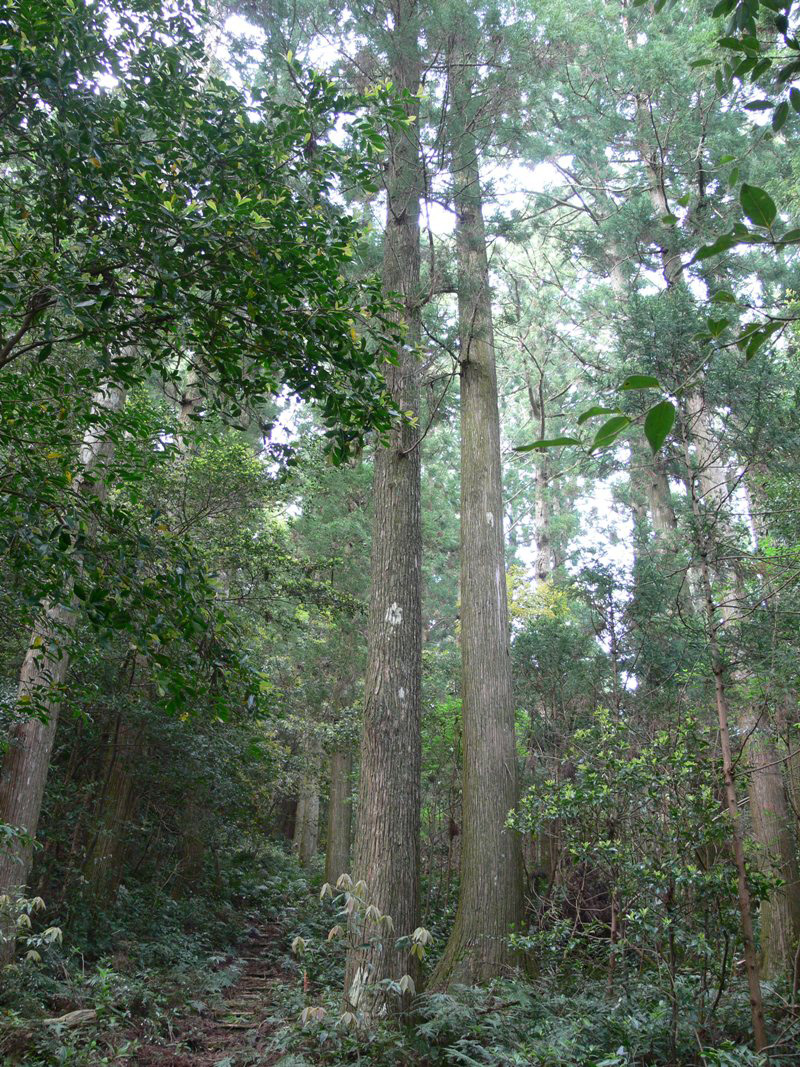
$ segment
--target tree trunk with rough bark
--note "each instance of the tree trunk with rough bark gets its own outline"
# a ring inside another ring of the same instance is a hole
[[[124,848],[124,832],[135,805],[134,784],[131,769],[140,741],[139,730],[121,713],[117,718],[110,738],[103,778],[103,788],[99,801],[100,816],[96,832],[87,852],[84,869],[92,902],[103,905],[111,901],[120,883]]]
[[[509,933],[520,928],[523,912],[521,850],[518,835],[506,825],[508,814],[517,802],[517,779],[514,705],[509,648],[509,625],[505,571],[500,435],[489,276],[477,147],[472,122],[471,72],[475,61],[463,46],[456,46],[449,57],[451,104],[448,126],[452,157],[459,283],[458,290],[461,373],[461,590],[462,710],[464,735],[461,876],[458,910],[447,947],[431,979],[430,988],[444,988],[455,982],[475,984],[497,977],[515,963],[516,957],[509,945]]]
[[[658,539],[672,534],[677,528],[677,523],[669,480],[664,462],[660,454],[649,457],[650,461],[646,472],[647,482],[646,486],[649,512],[654,533]]]
[[[366,931],[373,944],[369,951],[355,947],[349,952],[345,978],[345,1001],[369,1015],[384,1008],[385,998],[363,994],[366,987],[385,978],[398,979],[418,971],[408,948],[396,949],[395,939],[410,935],[418,926],[421,744],[421,677],[422,673],[420,455],[419,428],[406,423],[393,429],[387,444],[376,447],[373,489],[374,512],[360,785],[353,868],[355,877],[366,882],[369,901],[394,920],[393,936],[372,925]],[[383,289],[400,295],[406,335],[398,364],[385,366],[387,382],[398,407],[416,415],[419,409],[420,269],[420,204],[423,176],[416,124],[390,134],[386,176],[387,216],[383,260]],[[421,71],[417,0],[398,0],[393,6],[393,25],[386,38],[391,78],[396,88],[410,93],[402,106],[416,118]]]
[[[753,837],[759,848],[758,862],[764,872],[779,879],[783,883],[761,904],[760,917],[761,970],[766,978],[793,977],[800,936],[800,870],[797,859],[796,791],[798,764],[797,743],[792,744],[785,752],[781,734],[785,732],[787,701],[779,696],[775,726],[770,722],[766,707],[760,710],[749,704],[740,717],[741,730],[747,741],[746,754],[750,777],[750,807]],[[769,534],[766,518],[768,507],[763,497],[762,478],[765,472],[751,468],[744,480],[750,521],[759,547]]]
[[[789,809],[778,747],[774,741],[769,724],[763,720],[758,710],[749,707],[746,713],[740,716],[740,728],[748,739],[746,752],[750,779],[750,807],[753,839],[758,846],[757,862],[763,872],[783,882],[761,905],[760,924],[761,971],[766,979],[792,976],[800,933],[800,878],[796,856],[792,814]]]
[[[349,872],[350,864],[352,808],[351,800],[352,751],[348,749],[333,751],[329,759],[329,772],[330,782],[328,808],[325,881],[334,886],[341,874]]]
[[[293,846],[301,865],[306,868],[312,863],[318,851],[319,839],[319,823],[320,809],[319,780],[321,756],[321,742],[309,723],[303,745],[304,767],[300,786]]]

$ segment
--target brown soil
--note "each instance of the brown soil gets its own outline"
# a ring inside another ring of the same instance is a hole
[[[281,958],[276,948],[284,933],[281,927],[271,924],[254,928],[241,948],[242,973],[236,982],[226,990],[222,999],[206,1011],[180,1019],[176,1027],[173,1040],[164,1044],[151,1043],[140,1046],[132,1061],[139,1067],[214,1067],[222,1062],[227,1067],[245,1067],[251,1063],[266,1067],[280,1059],[280,1054],[269,1056],[264,1049],[274,1026],[270,1021],[272,1005],[272,990],[276,984],[297,980],[297,975],[288,975],[276,961]]]

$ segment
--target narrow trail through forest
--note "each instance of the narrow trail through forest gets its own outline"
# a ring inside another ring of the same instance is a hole
[[[265,1047],[269,1036],[274,1028],[272,991],[278,984],[297,977],[288,975],[282,965],[282,941],[286,935],[284,928],[276,923],[260,923],[252,926],[236,960],[242,965],[240,976],[221,996],[218,1002],[197,1013],[180,1019],[176,1025],[173,1040],[167,1045],[148,1043],[138,1050],[135,1061],[139,1067],[238,1067],[252,1062],[267,1065],[280,1058],[279,1052],[272,1058],[266,1054]]]

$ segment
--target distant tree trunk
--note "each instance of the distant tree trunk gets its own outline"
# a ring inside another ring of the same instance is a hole
[[[800,887],[789,797],[782,773],[780,755],[772,733],[771,725],[747,696],[738,711],[739,730],[746,744],[750,775],[749,801],[752,837],[759,850],[759,862],[766,873],[779,875],[786,882],[760,904],[761,968],[767,978],[792,974],[797,944],[800,939]],[[697,474],[710,538],[715,541],[719,531],[730,533],[726,512],[729,497],[728,470],[715,439],[713,427],[701,393],[693,391],[687,399],[692,440],[696,444]],[[734,575],[719,611],[726,626],[735,625],[743,596],[741,576]],[[748,673],[739,668],[733,679],[746,688]],[[753,521],[758,539],[766,532]]]
[[[549,493],[550,458],[545,454],[536,458],[535,476],[534,523],[535,549],[536,555],[534,574],[536,581],[540,585],[550,580],[555,569],[555,560],[551,538],[551,505]]]
[[[748,982],[754,1043],[757,1052],[768,1046],[760,980],[760,972],[753,927],[751,899],[749,889],[730,735],[730,715],[725,678],[725,670],[719,644],[720,614],[714,600],[712,585],[712,569],[708,520],[711,512],[718,517],[718,508],[710,492],[711,484],[707,483],[703,492],[705,508],[701,504],[696,485],[704,468],[702,448],[696,447],[699,475],[694,477],[689,448],[689,433],[684,426],[685,458],[694,524],[695,545],[698,555],[711,667],[714,680],[716,705],[722,757],[726,804],[731,826],[731,842],[737,874],[738,896],[743,952]]]
[[[796,792],[798,764],[797,743],[792,744],[784,758],[777,734],[786,724],[786,700],[779,697],[775,732],[768,718],[766,707],[759,711],[750,704],[741,716],[741,730],[747,741],[747,753],[750,777],[750,807],[753,837],[759,847],[759,862],[765,873],[776,877],[783,882],[761,905],[761,970],[765,977],[772,979],[784,976],[793,977],[800,936],[800,871],[797,860]],[[767,510],[761,487],[762,471],[750,471],[746,484],[751,524],[759,546],[769,533],[765,516]]]
[[[518,835],[506,826],[507,816],[517,801],[517,781],[514,704],[509,649],[510,640],[506,582],[499,422],[491,302],[477,147],[473,129],[470,73],[476,58],[457,46],[449,57],[451,104],[448,126],[452,157],[459,283],[458,290],[461,372],[461,590],[462,710],[464,734],[461,875],[458,910],[448,944],[430,982],[431,988],[443,988],[453,983],[480,983],[502,974],[516,959],[507,942],[512,929],[520,929],[523,912],[521,848]]]
[[[321,753],[321,743],[313,728],[309,725],[303,746],[304,769],[301,780],[294,834],[294,849],[302,866],[307,868],[312,863],[317,854],[319,842],[319,821],[320,809],[319,780]]]
[[[549,490],[550,469],[551,463],[549,454],[545,451],[534,457],[534,475],[535,479],[533,524],[535,555],[534,570],[535,580],[539,585],[551,579],[555,567],[555,561],[551,538],[551,504]],[[535,433],[542,439],[546,437],[546,418],[543,374],[540,374],[538,388],[535,388],[528,369],[526,372],[526,382],[532,417],[536,421]]]
[[[295,810],[295,816],[292,839],[292,849],[299,857],[299,851],[305,828],[305,795],[301,792],[297,798]]]
[[[783,884],[771,893],[769,899],[762,902],[760,928],[761,972],[769,979],[792,975],[800,934],[800,876],[796,857],[792,815],[788,806],[778,749],[771,735],[769,724],[762,721],[758,712],[750,708],[740,718],[741,729],[748,738],[747,750],[750,778],[750,806],[753,838],[759,847],[758,863],[763,872],[782,880]]]
[[[64,590],[63,603],[52,603],[44,607],[41,621],[35,628],[22,664],[18,694],[18,708],[34,707],[38,716],[20,720],[13,726],[0,771],[0,821],[16,828],[23,836],[0,852],[0,894],[14,895],[23,891],[30,873],[33,849],[61,704],[70,661],[69,648],[76,619],[72,608],[72,587]],[[88,429],[79,452],[79,471],[73,483],[73,492],[104,493],[103,470],[113,455],[113,443],[97,426]],[[125,391],[114,386],[105,386],[94,399],[95,411],[119,412],[125,404]],[[1,919],[0,963],[13,958],[14,948],[13,933]]]
[[[176,886],[176,895],[190,894],[197,891],[198,882],[203,878],[207,847],[203,814],[198,804],[197,795],[188,795],[183,814],[183,824],[181,828],[181,842],[180,863]]]
[[[776,722],[781,738],[782,746],[787,750],[784,758],[785,766],[785,777],[788,800],[793,815],[796,835],[800,834],[800,727],[800,710],[798,706],[797,693],[782,695],[777,709]]]
[[[650,461],[647,470],[647,490],[648,504],[653,530],[657,537],[672,534],[677,528],[677,523],[669,480],[663,459],[660,454],[649,457]]]
[[[99,802],[99,824],[94,838],[87,852],[84,868],[92,903],[107,904],[112,900],[121,880],[125,830],[135,805],[134,783],[131,767],[139,747],[140,733],[121,713],[116,720],[109,744],[103,778],[103,789]]]
[[[408,948],[396,949],[394,940],[411,934],[419,922],[419,858],[421,745],[420,735],[422,666],[420,461],[419,428],[406,423],[393,429],[388,444],[376,447],[373,490],[374,513],[360,785],[353,865],[355,877],[366,881],[370,901],[394,920],[394,937],[374,929],[367,932],[382,937],[383,949],[380,953],[351,950],[345,976],[345,999],[368,1014],[381,1009],[380,997],[364,997],[365,984],[418,972]],[[406,325],[406,336],[398,364],[385,366],[388,385],[399,408],[417,414],[419,407],[419,369],[417,352],[420,336],[420,201],[423,179],[416,125],[390,134],[386,176],[387,214],[383,261],[383,290],[401,295],[400,320]],[[417,116],[421,71],[419,41],[419,9],[416,0],[398,0],[393,6],[393,26],[387,37],[391,81],[412,95],[402,103],[410,115]]]
[[[350,870],[351,826],[352,817],[351,800],[352,751],[348,749],[332,752],[329,762],[330,781],[327,829],[325,881],[334,886],[340,875]]]
[[[280,795],[273,802],[274,815],[273,820],[274,832],[288,843],[293,842],[297,813],[297,798],[286,795]]]

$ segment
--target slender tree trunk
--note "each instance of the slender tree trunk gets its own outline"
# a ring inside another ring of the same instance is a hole
[[[300,846],[305,830],[305,796],[302,789],[297,798],[295,813],[295,817],[292,840],[292,848],[295,854],[299,856]]]
[[[534,474],[535,480],[533,526],[535,554],[534,576],[538,585],[550,580],[555,569],[555,560],[551,539],[551,503],[549,491],[549,485],[551,461],[549,454],[545,451],[534,457]],[[529,369],[526,369],[526,384],[532,416],[536,424],[536,432],[541,439],[546,437],[546,417],[543,372],[540,372],[538,388],[534,388]]]
[[[781,747],[786,749],[784,758],[786,787],[789,806],[793,815],[796,835],[800,832],[800,728],[800,712],[796,693],[792,692],[783,696],[779,701],[776,718],[776,722],[781,738]]]
[[[723,767],[723,774],[726,802],[731,828],[731,842],[737,874],[738,899],[743,949],[749,989],[754,1043],[757,1052],[768,1046],[760,981],[759,965],[752,920],[752,907],[748,882],[730,736],[730,715],[724,673],[724,666],[718,640],[719,627],[718,610],[713,597],[708,535],[704,523],[705,517],[695,490],[695,478],[690,474],[689,483],[702,588],[712,673],[714,678],[715,694]],[[684,433],[685,459],[688,472],[692,470],[688,444],[689,436]]]
[[[332,752],[329,762],[330,781],[327,828],[326,859],[325,881],[334,886],[340,875],[350,870],[351,826],[352,818],[351,799],[352,753],[350,748]]]
[[[789,794],[783,779],[780,756],[766,712],[754,707],[750,697],[745,697],[738,711],[738,726],[747,748],[746,753],[749,766],[749,803],[752,839],[758,847],[758,861],[765,873],[779,876],[785,883],[760,904],[761,968],[764,976],[770,978],[793,973],[795,954],[800,935],[800,887]],[[697,457],[697,480],[700,485],[704,516],[712,532],[719,530],[729,533],[726,511],[729,495],[727,466],[714,439],[713,428],[701,394],[695,391],[687,399],[692,437]],[[741,577],[735,574],[729,583],[733,588],[725,594],[720,613],[725,626],[735,626],[743,594]],[[746,691],[747,672],[739,668],[734,677]],[[765,532],[752,522],[759,540]]]
[[[536,458],[535,475],[534,530],[536,559],[534,566],[535,580],[540,585],[550,580],[555,569],[555,560],[551,539],[551,505],[549,493],[550,459],[546,453]]]
[[[792,816],[788,806],[778,747],[774,742],[768,723],[763,722],[758,712],[751,708],[741,717],[741,729],[748,738],[747,750],[750,778],[750,807],[753,838],[759,847],[758,861],[762,871],[783,881],[761,905],[760,937],[762,974],[769,979],[792,975],[800,932],[800,876],[797,863]]]
[[[656,536],[660,538],[672,534],[677,528],[677,523],[669,480],[663,459],[659,453],[650,457],[650,462],[647,469],[647,490],[648,504],[653,530]]]
[[[388,444],[376,447],[373,488],[374,512],[360,788],[353,864],[355,876],[367,884],[369,900],[394,921],[394,937],[371,926],[366,935],[381,939],[382,950],[366,952],[356,947],[349,953],[345,978],[345,998],[351,1005],[369,1013],[382,1008],[380,996],[364,996],[365,985],[417,972],[409,948],[396,949],[394,939],[412,934],[419,921],[419,858],[421,745],[420,735],[422,666],[420,460],[419,429],[407,423],[393,428]],[[386,365],[387,383],[400,409],[417,415],[419,407],[420,269],[420,205],[422,170],[416,125],[390,134],[386,177],[387,221],[384,243],[383,290],[400,295],[406,336],[397,365]],[[396,87],[411,94],[402,105],[416,118],[421,71],[419,40],[419,10],[416,0],[397,0],[392,5],[393,25],[387,41],[391,79]]]
[[[12,729],[8,748],[4,756],[0,776],[0,821],[13,827],[22,835],[0,851],[0,891],[13,897],[24,890],[31,869],[33,849],[64,687],[69,667],[69,655],[65,648],[75,621],[74,613],[65,605],[58,604],[47,607],[43,620],[35,629],[22,666],[19,688],[18,706],[23,710],[27,704],[35,706],[38,717],[20,720]],[[4,925],[0,959],[6,963],[13,954],[13,941],[4,936],[8,933]]]
[[[321,756],[321,742],[309,723],[303,745],[303,756],[305,764],[301,781],[294,837],[294,848],[303,867],[310,866],[317,854],[319,842],[319,823],[320,809],[319,780]]]
[[[122,715],[118,715],[110,742],[103,779],[104,787],[99,804],[100,815],[98,828],[88,851],[84,867],[92,902],[106,905],[112,900],[121,879],[124,844],[124,832],[135,804],[134,782],[131,773],[131,766],[139,747],[139,731]]]
[[[750,807],[753,837],[759,847],[759,862],[765,872],[780,879],[782,883],[761,905],[760,937],[762,974],[771,979],[786,976],[793,977],[800,936],[800,873],[797,860],[797,830],[795,794],[797,786],[798,757],[796,741],[783,756],[780,735],[786,728],[786,701],[779,696],[774,731],[765,706],[760,712],[750,704],[741,717],[741,729],[747,740],[747,753],[750,776]],[[763,470],[750,469],[745,485],[751,524],[759,547],[769,532],[766,520],[767,507],[762,488]]]
[[[14,896],[23,892],[30,873],[33,849],[61,704],[70,661],[69,650],[76,619],[72,606],[72,585],[64,591],[63,602],[45,605],[40,623],[35,627],[21,668],[17,707],[21,710],[34,708],[37,715],[19,720],[13,727],[0,772],[0,822],[13,826],[22,835],[0,852],[0,894]],[[114,445],[101,428],[93,427],[87,432],[79,452],[79,473],[73,484],[73,491],[104,492],[103,469],[111,459]],[[113,386],[105,386],[94,399],[95,410],[120,411],[125,404],[125,391]],[[0,963],[13,959],[14,938],[6,920],[0,919]]]
[[[180,865],[176,883],[175,896],[190,895],[197,891],[198,882],[203,878],[207,847],[205,832],[206,828],[203,813],[199,806],[195,795],[188,795],[184,809],[181,831]]]
[[[508,944],[509,933],[520,926],[523,912],[521,848],[517,834],[506,826],[507,816],[517,801],[517,780],[514,706],[509,649],[509,625],[505,573],[500,438],[490,288],[477,149],[470,122],[472,57],[459,47],[450,55],[451,105],[449,124],[455,191],[461,379],[461,479],[462,709],[464,734],[461,875],[458,911],[448,944],[431,980],[432,988],[444,988],[453,982],[480,983],[503,973],[516,959]]]

